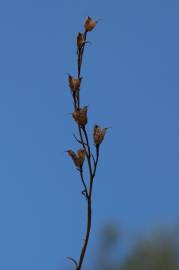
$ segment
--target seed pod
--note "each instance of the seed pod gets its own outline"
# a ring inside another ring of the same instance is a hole
[[[68,155],[71,157],[75,165],[78,167],[78,158],[76,154],[71,150],[67,150]]]
[[[77,152],[78,159],[78,163],[80,167],[82,167],[85,159],[85,153],[84,149],[79,149]]]
[[[69,86],[73,94],[75,94],[79,91],[82,78],[75,78],[70,75],[69,76],[68,78]]]
[[[97,125],[95,125],[94,128],[93,137],[95,145],[100,145],[102,142],[104,138],[107,128],[101,128]]]
[[[92,18],[88,16],[86,20],[85,19],[84,27],[86,32],[92,31],[95,27],[97,23],[97,22],[92,19]]]
[[[74,119],[77,123],[79,126],[84,127],[87,123],[87,112],[88,108],[86,105],[85,107],[77,109],[72,113],[72,115]]]
[[[68,150],[67,152],[70,157],[71,157],[74,163],[77,168],[82,168],[85,158],[85,151],[83,149],[79,149],[77,152],[77,154],[72,151],[73,150]]]
[[[77,48],[80,49],[84,46],[85,41],[83,33],[80,33],[79,31],[77,38]]]

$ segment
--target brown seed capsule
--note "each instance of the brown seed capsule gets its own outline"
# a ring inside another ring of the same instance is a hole
[[[80,49],[84,46],[85,41],[83,33],[80,33],[79,31],[77,38],[77,48]]]
[[[97,125],[95,125],[94,128],[93,137],[95,145],[100,145],[102,142],[104,138],[107,128],[102,128]]]
[[[72,151],[73,150],[68,150],[67,152],[68,154],[72,159],[74,163],[77,168],[81,168],[83,165],[85,158],[85,151],[83,149],[79,149],[77,152],[77,154]]]
[[[92,18],[88,16],[86,20],[85,19],[84,27],[86,32],[92,31],[95,27],[97,23],[97,22],[92,19]]]
[[[79,149],[77,152],[78,159],[78,163],[80,167],[82,167],[85,159],[85,151],[83,149]]]
[[[78,79],[79,78],[75,78],[70,75],[69,76],[68,78],[69,86],[73,94],[75,94],[79,91],[82,78]]]
[[[72,115],[74,119],[77,123],[79,126],[84,127],[87,123],[87,112],[88,108],[86,105],[85,107],[78,109],[75,110],[72,114]]]
[[[76,154],[71,150],[67,150],[68,155],[71,157],[75,165],[78,167],[78,158]]]

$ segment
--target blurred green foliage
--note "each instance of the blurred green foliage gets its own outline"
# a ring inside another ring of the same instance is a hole
[[[179,237],[178,230],[170,230],[166,228],[159,228],[153,231],[151,234],[137,237],[137,238],[129,249],[123,257],[119,259],[120,250],[117,246],[117,244],[120,244],[121,234],[122,233],[118,234],[116,226],[111,225],[106,227],[103,231],[102,236],[100,242],[98,255],[97,264],[93,269],[98,270],[179,270]],[[110,259],[113,253],[117,254],[117,262]]]

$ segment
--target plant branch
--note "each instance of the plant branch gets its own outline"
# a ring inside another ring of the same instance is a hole
[[[84,145],[87,145],[87,144],[83,142],[79,140],[74,133],[73,136],[78,143],[83,145],[83,144],[84,143]]]
[[[91,229],[92,209],[91,201],[93,176],[92,168],[91,163],[91,152],[88,137],[85,128],[80,128],[82,127],[78,126],[79,131],[80,141],[81,141],[86,154],[87,162],[89,171],[90,179],[90,187],[87,199],[87,224],[85,237],[80,256],[76,270],[81,270],[81,269],[86,251],[89,239]],[[78,50],[78,59],[77,64],[78,62],[78,80],[81,76],[81,68],[83,59],[83,55],[85,47],[87,35],[87,32],[85,32],[84,35],[84,42],[85,42],[82,48]],[[78,102],[78,108],[80,108],[80,96],[79,94],[77,98]],[[83,138],[82,131],[83,131],[86,141],[86,145]],[[86,147],[87,144],[87,149]]]
[[[94,165],[93,178],[95,177],[96,172],[99,159],[99,145],[96,145],[96,160],[94,161]]]
[[[84,189],[84,191],[86,199],[88,199],[88,192],[87,188],[83,175],[83,169],[81,166],[80,171],[80,175]],[[83,192],[82,193],[83,195]]]
[[[74,262],[76,266],[76,270],[81,270],[89,240],[91,230],[92,216],[92,198],[93,182],[96,172],[99,156],[99,146],[96,146],[96,160],[93,155],[94,154],[92,154],[87,131],[85,127],[78,124],[79,138],[79,140],[74,134],[74,137],[78,143],[82,145],[83,149],[85,152],[86,159],[89,172],[89,190],[87,187],[83,174],[83,170],[82,166],[79,170],[81,179],[84,189],[82,193],[86,197],[87,201],[87,218],[86,231],[85,236],[80,255],[78,262],[72,258],[68,258]],[[87,31],[91,31],[96,24],[95,20],[94,22],[90,17],[88,17],[86,23],[87,24],[85,29],[86,29],[82,35],[83,39],[83,43],[82,46],[78,46],[77,51],[77,66],[78,80],[82,79],[81,78],[81,70],[82,66],[85,47],[85,46],[87,42]],[[74,97],[73,95],[73,102],[75,111],[80,109],[80,89],[78,89],[78,91]],[[92,167],[92,163],[93,161],[93,165]]]
[[[67,259],[71,260],[76,266],[77,268],[77,262],[74,258],[70,257],[67,257]]]

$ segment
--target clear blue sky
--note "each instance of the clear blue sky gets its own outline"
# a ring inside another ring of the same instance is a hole
[[[81,93],[84,103],[89,105],[89,131],[95,122],[105,126],[111,126],[102,148],[100,164],[95,184],[94,197],[95,206],[93,212],[94,220],[89,257],[100,228],[110,220],[118,221],[127,230],[145,231],[156,224],[166,223],[170,224],[177,223],[179,216],[178,192],[179,188],[179,82],[178,74],[179,66],[179,2],[175,0],[120,0],[103,1],[89,0],[1,0],[0,7],[0,215],[0,270],[38,270],[67,269],[70,263],[64,258],[68,256],[78,257],[85,223],[85,202],[80,194],[81,184],[78,175],[64,151],[69,148],[77,148],[72,136],[76,128],[69,114],[72,109],[66,74],[76,72],[76,60],[74,40],[77,32],[82,30],[83,21],[87,15],[102,19],[97,28],[90,34],[89,39],[92,43],[88,45],[86,50]]]

